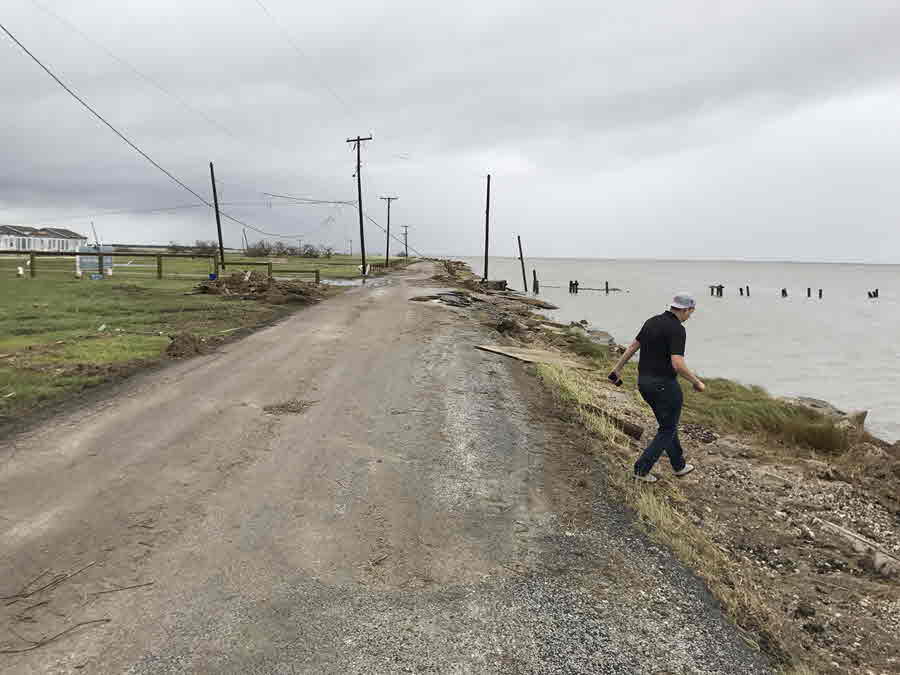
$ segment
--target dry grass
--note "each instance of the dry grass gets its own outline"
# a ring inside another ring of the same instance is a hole
[[[802,675],[805,671],[802,666],[790,663],[789,651],[780,641],[780,613],[772,609],[767,596],[705,533],[678,511],[678,505],[686,500],[676,485],[660,483],[649,486],[632,480],[631,463],[634,453],[626,438],[605,419],[580,409],[577,405],[568,405],[582,424],[602,441],[603,451],[599,456],[609,469],[609,480],[619,490],[627,504],[634,509],[651,536],[671,549],[682,562],[697,572],[706,582],[725,610],[741,630],[745,641],[763,650],[779,662],[795,669],[786,672]],[[589,374],[541,364],[538,368],[538,375],[562,404],[588,404],[604,407],[604,398]]]

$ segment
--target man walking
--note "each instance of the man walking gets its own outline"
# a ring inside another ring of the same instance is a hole
[[[685,461],[677,432],[683,401],[683,394],[677,379],[679,374],[691,382],[695,391],[703,392],[706,386],[687,366],[684,359],[686,340],[686,332],[683,325],[694,312],[696,305],[694,298],[686,293],[679,293],[673,299],[669,310],[647,320],[634,341],[628,347],[610,374],[610,379],[620,384],[619,372],[637,351],[642,350],[638,366],[638,386],[642,397],[652,409],[659,425],[657,434],[634,465],[634,478],[647,482],[657,482],[657,477],[649,473],[663,451],[667,453],[675,475],[684,476],[695,468]]]

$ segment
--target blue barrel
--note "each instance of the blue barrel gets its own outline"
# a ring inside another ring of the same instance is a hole
[[[216,273],[210,273],[209,275],[209,279],[210,281],[214,281],[217,280],[218,276],[218,274]]]

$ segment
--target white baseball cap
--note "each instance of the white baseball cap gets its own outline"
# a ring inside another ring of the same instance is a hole
[[[675,295],[671,303],[671,306],[678,309],[690,309],[695,308],[696,304],[695,300],[692,295],[686,292],[680,292]]]

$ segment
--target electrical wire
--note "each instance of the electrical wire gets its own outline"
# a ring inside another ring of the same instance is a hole
[[[39,59],[0,22],[0,29],[17,45],[61,87],[124,142],[175,183],[191,194],[208,207],[215,208],[213,204],[157,162],[109,122],[89,104],[68,86]],[[249,224],[219,209],[220,215],[225,218],[242,226],[267,236],[282,238],[298,238],[295,234],[285,235],[267,232]]]
[[[358,208],[356,200],[341,202],[337,201],[329,202],[325,202],[322,200],[316,200],[286,195],[264,192],[269,196],[292,200],[315,203],[325,203],[346,205]],[[377,221],[366,213],[366,218],[384,232],[387,232],[386,228],[382,227]],[[406,242],[393,235],[390,238],[406,246]],[[421,253],[412,247],[408,247],[421,257],[423,257]]]
[[[354,206],[356,205],[356,201],[326,200],[288,195],[266,192],[262,192],[266,196],[279,198],[309,204],[337,205]]]
[[[141,71],[125,59],[117,55],[82,30],[68,19],[58,14],[38,0],[29,0],[33,5],[66,26],[85,40],[103,52],[110,58],[126,68],[150,85],[175,101],[184,108],[201,117],[209,124],[220,132],[237,141],[242,141],[226,127],[166,88],[155,79]]]
[[[267,16],[293,50],[305,60],[308,62],[312,61],[296,42],[291,35],[275,17],[265,4],[260,0],[254,0],[257,5]],[[349,116],[352,112],[348,103],[322,78],[312,69],[313,75],[319,83],[334,99],[340,103]]]

